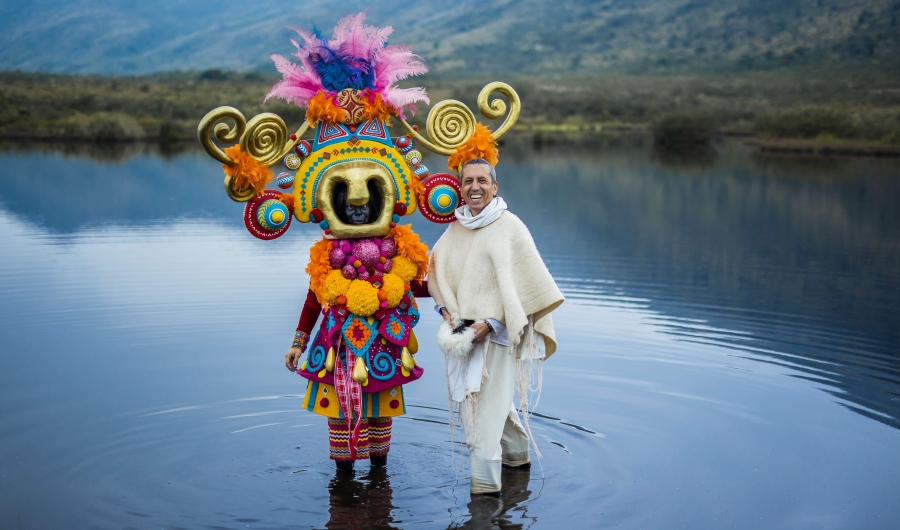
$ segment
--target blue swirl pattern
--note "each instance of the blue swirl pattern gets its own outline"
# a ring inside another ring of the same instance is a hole
[[[308,355],[308,371],[313,372],[317,372],[323,368],[326,358],[326,351],[322,345],[317,345]]]
[[[365,357],[369,371],[369,373],[374,379],[382,381],[388,380],[394,376],[396,372],[396,366],[393,358],[386,352],[379,352],[372,357],[371,362],[366,355]]]

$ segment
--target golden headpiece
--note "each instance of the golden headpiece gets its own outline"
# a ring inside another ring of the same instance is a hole
[[[411,215],[417,207],[430,221],[450,223],[460,202],[457,178],[446,174],[430,175],[413,143],[450,158],[448,166],[455,172],[468,160],[481,157],[496,165],[497,157],[496,141],[516,123],[520,112],[519,96],[507,83],[489,83],[478,96],[478,108],[487,119],[507,118],[494,133],[476,121],[473,111],[457,100],[445,100],[431,108],[426,121],[427,138],[405,120],[404,109],[414,110],[415,103],[429,103],[424,88],[397,88],[395,82],[427,71],[420,58],[404,47],[386,44],[392,28],[379,28],[365,24],[365,12],[345,17],[338,23],[331,40],[297,29],[303,44],[293,41],[300,64],[295,64],[278,55],[271,56],[283,78],[266,97],[279,97],[307,109],[306,121],[290,136],[283,120],[273,113],[262,113],[247,121],[238,109],[222,106],[206,114],[198,126],[198,137],[205,150],[224,165],[226,193],[235,201],[246,202],[245,221],[252,234],[263,239],[278,237],[289,227],[291,213],[299,222],[316,222],[330,237],[351,238],[383,236],[405,215]],[[370,223],[358,224],[345,223],[333,200],[338,193],[351,205],[371,204],[378,207]],[[284,190],[293,186],[293,194],[264,189],[274,177],[271,166],[281,163],[294,173],[279,173],[276,184]],[[391,118],[397,118],[407,134],[392,139],[388,130]],[[494,91],[504,95],[510,103],[497,99],[487,102]],[[211,135],[221,142],[234,145],[223,150],[214,143]],[[230,118],[234,126],[221,122]],[[304,138],[313,126],[312,136]]]

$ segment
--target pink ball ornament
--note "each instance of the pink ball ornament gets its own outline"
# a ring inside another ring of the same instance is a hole
[[[378,263],[375,265],[375,269],[379,271],[383,271],[384,269],[384,264],[380,263]]]
[[[383,252],[386,257],[392,257],[396,255],[396,245],[395,241],[391,238],[385,238],[380,247],[381,252]]]
[[[329,254],[329,259],[331,267],[334,269],[342,268],[345,265],[347,256],[345,254],[340,248],[333,248]]]
[[[357,276],[357,270],[351,265],[345,265],[342,269],[343,276],[347,279],[355,279]]]
[[[370,239],[359,240],[354,246],[353,249],[354,256],[358,258],[366,268],[371,268],[379,261],[380,253],[379,247]]]
[[[392,261],[393,260],[389,259],[383,264],[382,271],[385,273],[390,273],[392,269]]]
[[[351,245],[347,242],[342,242],[341,247],[342,251],[346,254],[347,254],[351,253],[352,249]]]
[[[340,247],[340,241],[334,240],[332,243],[332,247],[336,249]]]
[[[358,279],[365,281],[368,281],[370,276],[368,272],[364,270],[358,274]]]

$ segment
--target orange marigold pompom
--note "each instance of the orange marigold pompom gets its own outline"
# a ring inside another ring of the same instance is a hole
[[[405,281],[410,281],[415,278],[423,279],[427,275],[428,257],[428,247],[420,241],[419,236],[411,230],[411,225],[397,225],[391,232],[390,237],[393,238],[397,246],[398,255],[406,258],[412,261],[416,267],[417,271],[415,275]],[[394,259],[394,267],[396,267],[396,259]]]
[[[415,278],[418,271],[415,263],[402,256],[398,255],[391,259],[393,264],[391,271],[391,274],[398,276],[403,282],[409,282]]]
[[[312,125],[320,121],[328,123],[336,123],[343,122],[347,112],[336,105],[333,98],[327,94],[320,91],[310,99],[307,109],[306,118]]]
[[[349,288],[346,294],[347,300],[347,308],[350,312],[359,316],[366,317],[371,316],[379,309],[378,290],[367,281],[356,279],[351,281]]]
[[[260,195],[264,191],[266,184],[273,179],[273,173],[269,167],[259,162],[243,150],[240,145],[234,145],[223,150],[235,163],[234,165],[223,164],[223,169],[225,174],[232,177],[232,186],[237,190],[249,188],[253,189],[256,195]]]
[[[323,283],[321,291],[322,297],[328,305],[334,305],[340,295],[345,295],[350,287],[351,280],[345,278],[340,270],[335,269],[328,272]]]
[[[315,293],[320,304],[328,303],[323,297],[321,291],[326,277],[331,270],[329,258],[329,253],[332,247],[332,242],[325,238],[315,243],[310,249],[310,259],[305,270],[310,279],[310,289]]]
[[[386,299],[390,308],[396,307],[402,300],[407,288],[402,278],[393,273],[387,273],[383,275],[383,285],[382,290],[386,295]]]
[[[489,129],[481,123],[477,123],[475,133],[465,144],[461,146],[449,157],[448,164],[449,169],[458,173],[462,165],[468,161],[477,158],[483,158],[492,165],[496,166],[498,162],[498,156],[499,152],[496,146],[496,140],[492,137]]]

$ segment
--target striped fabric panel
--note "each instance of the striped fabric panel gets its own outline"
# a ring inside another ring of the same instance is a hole
[[[376,456],[385,455],[389,452],[392,430],[392,419],[388,417],[384,418],[371,418],[369,421],[369,452],[370,456]]]
[[[361,423],[360,434],[357,446],[356,460],[367,459],[371,456],[385,455],[389,453],[392,430],[392,418],[387,417],[383,418],[364,418]],[[351,460],[348,444],[350,433],[350,429],[344,420],[328,418],[330,459],[344,461]]]

